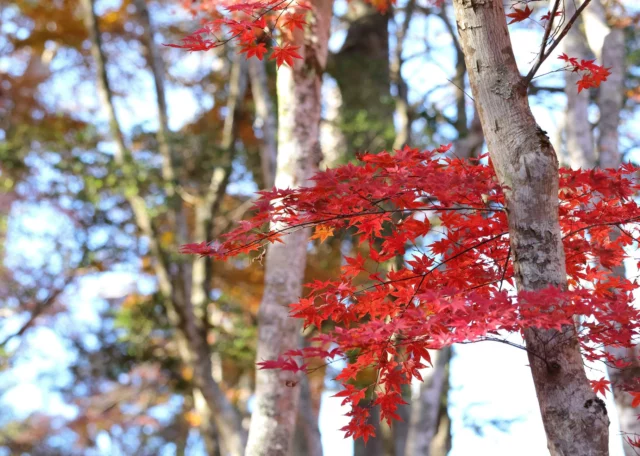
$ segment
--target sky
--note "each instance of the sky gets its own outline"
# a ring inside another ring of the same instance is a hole
[[[544,433],[525,351],[490,342],[456,347],[451,364],[450,414],[452,421],[453,447],[450,456],[476,454],[538,456],[547,452]],[[4,404],[25,416],[31,412],[43,410],[73,417],[74,409],[50,391],[57,382],[68,381],[63,368],[73,359],[53,329],[41,327],[31,331],[20,351],[23,355],[12,371],[12,376],[0,375],[0,391],[9,391],[3,398]],[[411,96],[417,99],[423,91],[443,83],[453,72],[450,39],[439,20],[414,20],[409,34],[414,37],[406,47],[406,55],[413,55],[424,49],[424,37],[430,44],[432,61],[416,58],[404,65],[403,74],[412,88]],[[123,293],[132,287],[148,291],[154,286],[128,271],[96,277],[83,278],[67,297],[70,314],[57,323],[89,329],[97,324],[98,313],[108,292]],[[47,250],[22,232],[25,227],[54,232],[69,228],[51,220],[61,220],[53,216],[47,207],[16,207],[10,229],[8,247],[35,260]],[[351,456],[352,444],[338,429],[347,423],[346,408],[340,405],[341,399],[329,397],[335,392],[326,391],[323,396],[320,415],[320,425],[325,453],[329,455]],[[140,89],[137,97],[128,97],[127,102],[118,101],[118,115],[126,131],[142,119],[150,129],[155,127],[155,113],[147,108],[153,101],[152,79],[147,75],[139,78]],[[176,130],[190,120],[206,100],[196,100],[190,91],[170,88],[167,95],[170,112],[170,127]],[[519,62],[522,71],[529,68],[531,57],[538,48],[539,33],[535,30],[521,29],[513,33],[513,41],[517,42]],[[557,116],[564,104],[561,100],[553,111],[548,104],[535,104],[532,109],[541,127],[551,133],[556,129]],[[191,71],[194,67],[214,64],[209,57],[191,53],[172,72]],[[80,87],[81,103],[96,105],[92,83],[86,82]],[[440,96],[443,105],[451,95],[450,86],[433,94],[436,105]],[[612,456],[622,456],[621,438],[611,438]],[[603,377],[603,366],[589,366],[588,375],[595,379]],[[1,328],[2,332],[10,333],[23,322],[16,319]],[[345,33],[337,33],[332,36],[331,49],[338,49]],[[105,455],[114,456],[108,442],[103,439],[98,442]],[[57,372],[51,385],[43,381],[42,372]],[[544,81],[548,84],[562,84],[561,75],[551,75]],[[556,65],[553,57],[539,70],[546,73]],[[610,413],[612,435],[616,434],[615,413]],[[636,276],[635,262],[629,262],[628,275]],[[336,3],[336,13],[344,12],[344,0]],[[614,409],[609,396],[607,400],[609,411]],[[60,88],[73,82],[60,80]],[[0,59],[0,68],[8,63]]]

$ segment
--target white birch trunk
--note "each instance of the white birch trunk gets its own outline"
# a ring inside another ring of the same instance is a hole
[[[319,133],[321,113],[321,93],[322,71],[326,64],[328,41],[333,0],[312,0],[313,11],[307,16],[309,27],[305,37],[299,30],[294,38],[304,59],[295,61],[293,69],[286,66],[279,67],[277,79],[278,105],[278,157],[275,183],[278,188],[285,188],[311,184],[309,178],[316,172],[321,156]],[[300,322],[289,317],[289,305],[297,300],[301,294],[305,268],[308,232],[301,230],[284,237],[284,244],[276,243],[268,246],[266,258],[265,290],[259,313],[259,328],[257,356],[258,361],[275,359],[284,351],[298,347],[300,343]],[[299,388],[287,386],[287,380],[300,381],[289,373],[276,370],[258,370],[256,374],[256,394],[255,409],[252,415],[246,456],[286,456],[290,455],[298,408]]]
[[[558,160],[549,139],[538,127],[529,106],[526,85],[516,66],[502,0],[454,0],[456,18],[472,90],[493,164],[500,182],[509,188],[506,193],[510,237],[517,287],[521,290],[538,290],[551,286],[566,287],[565,261],[558,215]],[[582,358],[573,327],[565,327],[564,331],[528,329],[525,334],[532,373],[551,456],[603,456],[608,454],[608,429],[609,421],[604,403],[593,393],[585,374]]]

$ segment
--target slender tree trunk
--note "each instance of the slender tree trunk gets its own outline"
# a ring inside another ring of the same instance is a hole
[[[551,286],[566,288],[565,260],[558,215],[558,161],[550,141],[537,125],[529,105],[526,85],[516,65],[502,2],[498,0],[454,0],[456,18],[472,90],[493,164],[500,182],[505,185],[511,247],[513,255],[516,283],[519,290],[538,290]],[[608,454],[608,429],[609,421],[604,403],[593,393],[585,374],[582,358],[574,327],[568,326],[562,331],[529,328],[525,332],[530,364],[550,453],[554,456],[602,456]]]
[[[595,46],[602,45],[599,52],[595,54],[601,59],[603,66],[610,68],[611,74],[607,80],[601,84],[597,99],[600,115],[598,129],[597,145],[599,153],[599,165],[604,168],[615,168],[620,165],[622,158],[619,148],[619,136],[618,131],[620,120],[620,114],[623,107],[625,46],[622,29],[609,29],[602,39],[594,39],[595,31],[603,29],[592,25],[595,21],[606,24],[602,5],[597,0],[594,10],[585,16],[585,23],[594,30],[588,29],[587,35],[593,35],[589,43]],[[609,368],[608,372],[612,383],[617,412],[620,425],[620,431],[625,435],[635,436],[640,435],[640,422],[637,418],[637,410],[631,406],[632,399],[628,393],[622,390],[621,386],[633,379],[640,377],[640,362],[638,362],[638,346],[631,349],[623,349],[608,347],[607,350],[615,356],[628,359],[632,362],[632,366],[622,371],[614,368]],[[624,446],[625,456],[637,456],[637,451],[626,443]],[[625,271],[623,266],[616,272],[624,277]]]
[[[610,69],[610,74],[607,80],[601,83],[596,100],[600,113],[597,131],[598,135],[596,143],[599,154],[599,165],[604,168],[614,168],[620,165],[622,159],[619,149],[619,132],[620,116],[624,101],[625,55],[625,46],[623,30],[616,28],[612,28],[607,24],[604,9],[600,0],[592,0],[590,7],[585,10],[584,19],[587,40],[595,55],[600,61],[603,66]]]
[[[380,13],[368,0],[353,0],[348,2],[348,10],[345,18],[348,22],[347,36],[339,52],[331,56],[329,72],[335,79],[341,92],[342,104],[340,112],[340,128],[346,140],[346,156],[343,161],[352,159],[357,152],[382,150],[392,147],[396,141],[396,131],[393,120],[395,108],[407,109],[406,113],[400,112],[401,116],[408,115],[408,106],[401,107],[395,103],[403,103],[400,99],[394,100],[391,93],[389,42],[389,15]],[[403,120],[408,128],[409,120],[406,116]]]
[[[323,456],[323,450],[320,431],[318,424],[318,410],[314,405],[308,376],[303,375],[299,384],[300,390],[300,399],[299,403],[296,427],[296,446],[293,455],[316,456]]]
[[[91,50],[96,66],[98,94],[107,113],[110,131],[116,146],[115,160],[124,172],[124,180],[134,191],[125,192],[139,229],[148,239],[151,252],[155,259],[154,266],[159,286],[159,291],[166,303],[168,316],[181,333],[178,337],[179,344],[183,346],[185,361],[191,364],[194,370],[194,380],[198,389],[204,397],[212,413],[224,447],[231,456],[241,456],[244,448],[244,434],[238,413],[211,376],[211,362],[202,323],[196,318],[182,275],[177,282],[180,286],[176,286],[169,270],[167,255],[161,247],[155,227],[144,200],[138,193],[136,176],[131,165],[132,157],[126,145],[115,111],[112,92],[106,72],[106,58],[103,51],[101,37],[94,6],[93,0],[82,0],[84,19],[91,44]]]
[[[617,168],[621,162],[618,131],[623,101],[625,66],[624,68],[625,46],[622,30],[611,28],[607,23],[603,6],[600,0],[593,0],[590,6],[583,15],[584,33],[572,30],[567,37],[574,35],[573,39],[588,44],[593,54],[603,66],[610,68],[611,75],[600,85],[596,102],[600,113],[595,139],[589,130],[590,144],[596,144],[597,159],[594,165],[609,168]],[[640,422],[636,418],[637,413],[631,406],[631,397],[620,387],[639,375],[640,365],[637,360],[637,349],[607,347],[607,351],[618,357],[632,360],[632,366],[624,370],[609,368],[609,375],[611,379],[622,436],[626,434],[636,435],[640,434]],[[624,445],[626,456],[638,455],[636,451],[629,445]],[[580,120],[579,117],[569,117],[572,113],[567,112],[568,125]],[[588,60],[591,56],[585,53],[570,56]],[[613,272],[624,277],[625,273],[624,266]],[[567,144],[571,143],[571,131],[567,129]],[[575,151],[589,153],[589,149]],[[576,89],[568,86],[567,91]],[[579,143],[576,138],[572,143]]]
[[[295,44],[299,46],[303,59],[295,61],[293,68],[281,66],[277,76],[278,106],[278,152],[276,178],[276,187],[284,188],[308,185],[321,159],[319,132],[321,113],[321,95],[322,69],[326,66],[327,51],[333,0],[315,0],[310,3],[313,8],[308,17],[309,26],[307,32],[296,31],[294,36]],[[284,351],[298,347],[300,343],[300,323],[289,316],[289,305],[301,296],[306,260],[308,231],[302,230],[286,236],[283,244],[278,243],[269,245],[266,257],[265,290],[258,317],[259,321],[257,356],[258,361],[277,358]],[[290,454],[298,407],[300,388],[287,386],[287,381],[292,380],[290,373],[274,370],[258,370],[256,374],[256,398],[246,452],[246,456],[286,456]]]
[[[411,401],[412,406],[409,431],[404,456],[425,456],[446,455],[450,448],[450,437],[440,436],[437,440],[436,435],[442,432],[450,434],[449,429],[441,429],[443,411],[446,416],[446,395],[448,391],[448,366],[451,355],[451,347],[431,352],[432,356],[433,368],[424,369],[421,373],[425,381],[415,389]]]
[[[565,94],[567,99],[566,118],[571,120],[565,123],[565,139],[567,151],[568,165],[574,169],[589,169],[594,167],[597,162],[595,146],[592,133],[591,124],[588,117],[590,100],[590,90],[583,90],[579,94],[575,85],[581,77],[580,73],[567,71],[565,75]],[[567,55],[581,59],[587,59],[589,50],[585,42],[585,37],[580,27],[583,18],[579,18],[575,25],[568,33],[562,43],[564,51]],[[565,15],[571,17],[575,12],[575,6],[573,2],[567,2],[565,8]]]
[[[399,25],[396,21],[396,39],[395,48],[391,56],[390,74],[391,80],[395,87],[396,93],[394,97],[395,103],[395,114],[398,124],[396,137],[393,144],[393,149],[399,149],[406,145],[411,143],[412,115],[408,99],[408,86],[401,73],[404,61],[403,57],[404,43],[415,8],[415,0],[409,0],[405,7],[403,20]]]
[[[384,442],[382,438],[382,433],[380,417],[380,410],[379,406],[372,406],[370,410],[370,416],[367,423],[371,424],[374,428],[376,436],[377,437],[369,439],[366,443],[361,439],[354,440],[354,456],[385,456],[384,447]],[[366,399],[360,402],[359,406],[361,407],[370,406],[370,400]]]
[[[256,115],[260,123],[260,128],[262,132],[261,163],[261,168],[264,184],[266,188],[270,188],[274,185],[277,162],[277,139],[276,135],[277,125],[277,121],[275,111],[268,88],[268,80],[265,66],[265,62],[252,58],[249,62],[249,71],[252,93],[255,105]]]

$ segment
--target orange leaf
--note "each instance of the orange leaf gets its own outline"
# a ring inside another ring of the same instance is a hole
[[[325,241],[328,237],[333,236],[334,229],[331,227],[324,225],[319,225],[315,227],[314,233],[311,237],[310,239],[320,239],[321,243]]]

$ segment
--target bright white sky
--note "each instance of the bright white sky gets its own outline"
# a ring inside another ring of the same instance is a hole
[[[482,344],[457,346],[451,366],[450,414],[452,419],[453,445],[451,456],[466,456],[472,454],[490,454],[494,456],[536,456],[547,454],[546,443],[525,352],[508,346],[487,342]],[[11,377],[0,375],[0,390],[11,390],[4,397],[6,404],[24,415],[39,409],[71,416],[74,410],[62,402],[39,377],[41,373],[58,371],[71,361],[68,352],[53,330],[43,328],[31,331],[27,348],[21,350],[27,354],[14,369]],[[426,29],[436,63],[415,59],[405,65],[403,72],[416,97],[429,88],[443,83],[453,72],[450,39],[438,20],[430,20],[428,29],[424,20],[412,22],[411,35],[418,38],[407,46],[406,55],[413,55],[424,48],[423,38]],[[103,293],[116,287],[129,287],[138,279],[127,273],[108,275],[100,279],[94,277],[83,280],[73,296],[68,296],[70,315],[63,324],[89,328],[95,324]],[[330,399],[328,391],[323,398],[320,417],[320,425],[326,454],[348,456],[352,455],[352,441],[344,439],[339,428],[347,424],[346,409],[340,406],[340,399]],[[136,96],[118,104],[118,115],[126,129],[146,118],[150,127],[156,124],[155,114],[147,108],[154,101],[150,77],[141,77],[142,90]],[[195,99],[189,90],[168,90],[171,127],[176,129],[192,118],[202,101]],[[529,62],[538,48],[539,31],[521,30],[513,35],[518,44],[518,53],[521,70],[529,67]],[[29,210],[29,214],[16,217],[13,223],[55,231],[59,226],[50,222],[57,219],[46,210],[33,212]],[[33,259],[43,252],[39,246],[24,238],[15,237],[7,245],[10,251],[28,253]],[[534,111],[541,127],[551,133],[555,130],[554,114],[546,106],[536,105]],[[614,406],[609,400],[608,405],[612,419],[611,435],[612,456],[622,456],[622,441],[617,436]],[[188,71],[210,59],[200,53],[185,57],[177,71]],[[95,105],[94,92],[89,83],[81,90],[81,102]],[[504,432],[489,424],[492,420],[512,421]],[[469,419],[482,427],[482,436],[464,424]],[[345,36],[337,33],[332,39],[331,48],[338,48]],[[539,72],[547,72],[556,63],[552,56]],[[635,262],[629,262],[628,275],[636,275]],[[601,368],[588,374],[595,379],[603,376]],[[103,442],[104,454],[112,455],[107,442]],[[337,1],[336,10],[344,11],[344,1]],[[151,283],[137,283],[149,290]],[[61,373],[58,381],[66,382],[65,374]],[[0,68],[8,63],[0,58]],[[563,101],[561,97],[557,108],[562,109]],[[14,329],[4,326],[8,334]]]

